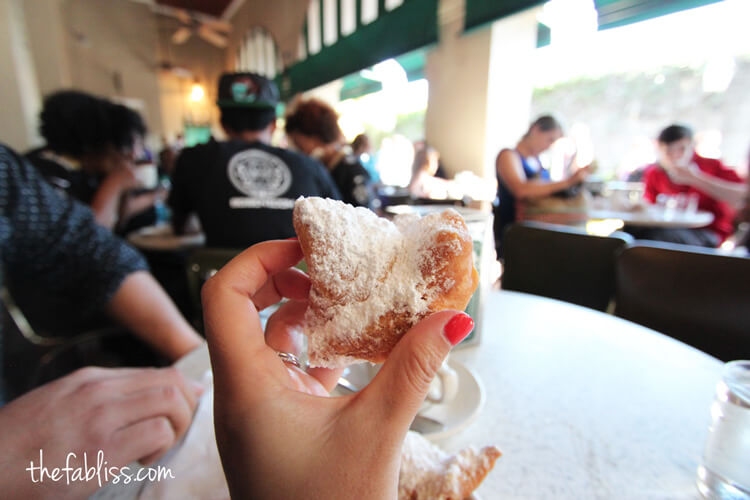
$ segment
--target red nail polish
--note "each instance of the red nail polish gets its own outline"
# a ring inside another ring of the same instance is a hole
[[[474,322],[470,316],[464,313],[458,313],[447,322],[444,328],[444,334],[453,347],[460,342],[473,330]]]

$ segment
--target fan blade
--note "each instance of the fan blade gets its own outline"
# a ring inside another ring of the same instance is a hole
[[[190,37],[192,33],[191,29],[187,27],[180,27],[172,35],[171,39],[173,43],[179,45],[185,43]]]
[[[225,48],[228,44],[227,38],[220,34],[213,31],[205,25],[201,25],[198,29],[198,35],[205,40],[210,43],[220,48]]]
[[[219,31],[225,33],[229,33],[232,31],[232,27],[231,23],[224,21],[216,19],[206,19],[201,21],[202,24],[208,26],[211,30]]]
[[[192,24],[192,18],[190,14],[185,10],[181,9],[176,9],[174,13],[175,13],[175,15],[183,24],[190,25]]]

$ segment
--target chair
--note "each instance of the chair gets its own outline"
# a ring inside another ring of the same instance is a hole
[[[659,331],[725,361],[736,359],[750,359],[750,259],[726,255],[704,248],[677,244],[650,242],[639,242],[621,252],[616,265],[616,315]]]
[[[614,295],[615,287],[614,267],[616,254],[633,241],[629,235],[617,232],[605,237],[589,235],[581,228],[526,221],[511,225],[504,236],[504,271],[500,282],[503,289],[529,293],[562,300],[602,311],[606,311]]]
[[[108,367],[129,366],[165,366],[168,361],[144,342],[133,335],[124,328],[115,324],[101,325],[83,330],[74,334],[67,331],[50,331],[33,325],[18,305],[7,288],[1,288],[0,293],[0,317],[2,333],[2,363],[5,394],[0,395],[0,405],[3,397],[11,399],[38,386],[63,376],[79,368],[92,365]]]
[[[202,320],[201,289],[204,283],[227,263],[243,250],[237,249],[198,248],[188,256],[186,268],[188,288],[194,312],[194,318],[193,323],[196,328],[202,331]]]

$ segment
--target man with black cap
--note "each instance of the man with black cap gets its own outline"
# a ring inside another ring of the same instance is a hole
[[[295,199],[300,196],[317,196],[340,199],[340,194],[324,167],[317,161],[297,153],[271,146],[271,138],[276,126],[276,107],[279,101],[278,89],[272,81],[253,73],[227,73],[220,77],[217,103],[221,113],[220,121],[228,139],[221,142],[212,139],[206,144],[183,150],[176,163],[172,189],[168,202],[172,210],[172,223],[176,233],[183,234],[189,214],[196,213],[205,232],[207,247],[224,248],[244,248],[264,240],[288,238],[295,235],[292,220],[292,211]]]

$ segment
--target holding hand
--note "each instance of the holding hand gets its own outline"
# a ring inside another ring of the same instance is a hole
[[[444,311],[430,316],[411,329],[399,342],[378,374],[366,388],[353,396],[327,398],[342,370],[310,369],[306,372],[282,361],[274,348],[285,351],[298,349],[294,335],[299,333],[310,287],[308,277],[291,268],[303,257],[297,241],[274,241],[255,245],[238,256],[207,282],[203,290],[204,315],[214,377],[216,438],[231,495],[237,498],[338,498],[379,499],[396,497],[402,441],[429,388],[430,383],[451,348],[470,332],[474,322],[462,312]],[[282,296],[292,299],[270,319],[266,333],[261,328],[258,311],[278,301]]]
[[[180,439],[190,425],[200,389],[183,378],[176,369],[107,369],[90,367],[82,369],[23,395],[0,409],[0,447],[3,451],[0,466],[2,473],[3,494],[5,498],[85,498],[99,488],[98,479],[66,482],[65,477],[55,482],[48,477],[39,483],[40,472],[27,471],[32,462],[38,468],[41,452],[47,470],[65,467],[68,454],[76,453],[69,465],[82,468],[84,452],[89,466],[96,465],[98,451],[102,450],[107,469],[123,467],[135,461],[147,464],[159,458]]]

